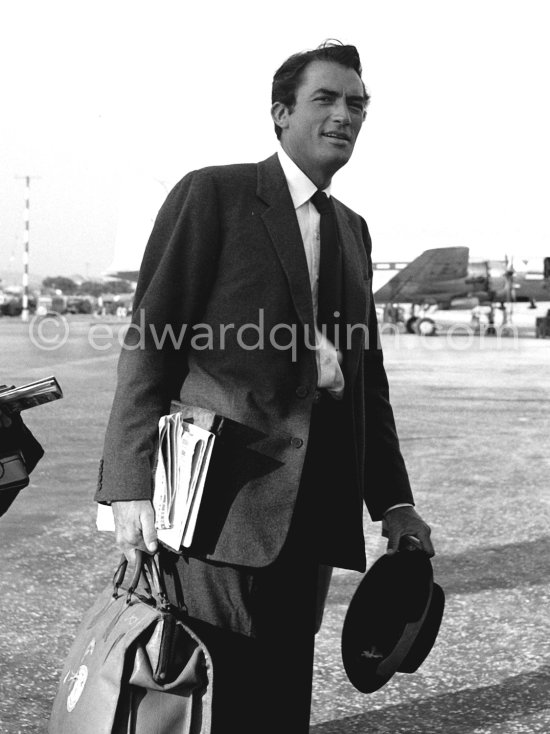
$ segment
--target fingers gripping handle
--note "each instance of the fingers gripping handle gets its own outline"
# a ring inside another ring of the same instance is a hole
[[[152,556],[139,549],[135,549],[135,567],[131,582],[127,589],[128,601],[135,592],[141,580],[143,580],[143,587],[147,595],[154,597],[158,607],[165,607],[169,606],[167,599],[158,564],[158,555]],[[119,565],[116,570],[113,579],[113,597],[117,598],[119,590],[124,580],[128,564],[126,557],[122,555]]]

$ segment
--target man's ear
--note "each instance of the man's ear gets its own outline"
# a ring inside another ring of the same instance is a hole
[[[288,128],[288,118],[290,113],[288,107],[281,102],[278,101],[272,104],[271,111],[271,115],[273,120],[276,125],[282,129]]]

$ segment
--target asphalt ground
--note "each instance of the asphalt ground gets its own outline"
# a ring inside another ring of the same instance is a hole
[[[446,593],[446,607],[440,634],[428,658],[414,675],[397,673],[381,690],[367,695],[357,692],[346,678],[340,659],[340,636],[345,610],[362,574],[336,570],[322,628],[317,640],[311,734],[507,734],[550,732],[550,497],[549,493],[550,377],[550,342],[529,336],[489,338],[444,334],[434,337],[386,334],[383,339],[397,425],[420,512],[431,523],[437,554],[433,560],[434,576]],[[111,534],[96,532],[93,496],[104,430],[114,389],[120,322],[104,324],[90,343],[90,317],[72,317],[65,333],[51,324],[40,334],[17,319],[0,318],[0,381],[16,385],[54,373],[64,389],[64,399],[26,412],[23,417],[47,450],[26,488],[0,522],[2,569],[0,573],[0,733],[5,734],[44,733],[61,666],[84,610],[108,581],[119,557]],[[379,523],[365,523],[369,565],[385,551]],[[54,341],[61,334],[66,342]]]

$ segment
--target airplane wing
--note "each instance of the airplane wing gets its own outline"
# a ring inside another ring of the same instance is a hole
[[[397,301],[406,302],[413,301],[422,294],[429,290],[432,286],[466,277],[468,272],[469,247],[446,247],[427,250],[401,270],[373,295],[378,303]]]

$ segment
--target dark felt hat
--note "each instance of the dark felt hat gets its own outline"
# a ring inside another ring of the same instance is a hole
[[[342,659],[347,676],[356,689],[364,693],[374,692],[380,688],[397,672],[414,673],[428,655],[436,639],[443,614],[445,598],[443,590],[433,579],[433,571],[429,557],[421,550],[401,550],[392,555],[384,555],[375,562],[363,577],[351,600],[344,622],[342,634]]]

